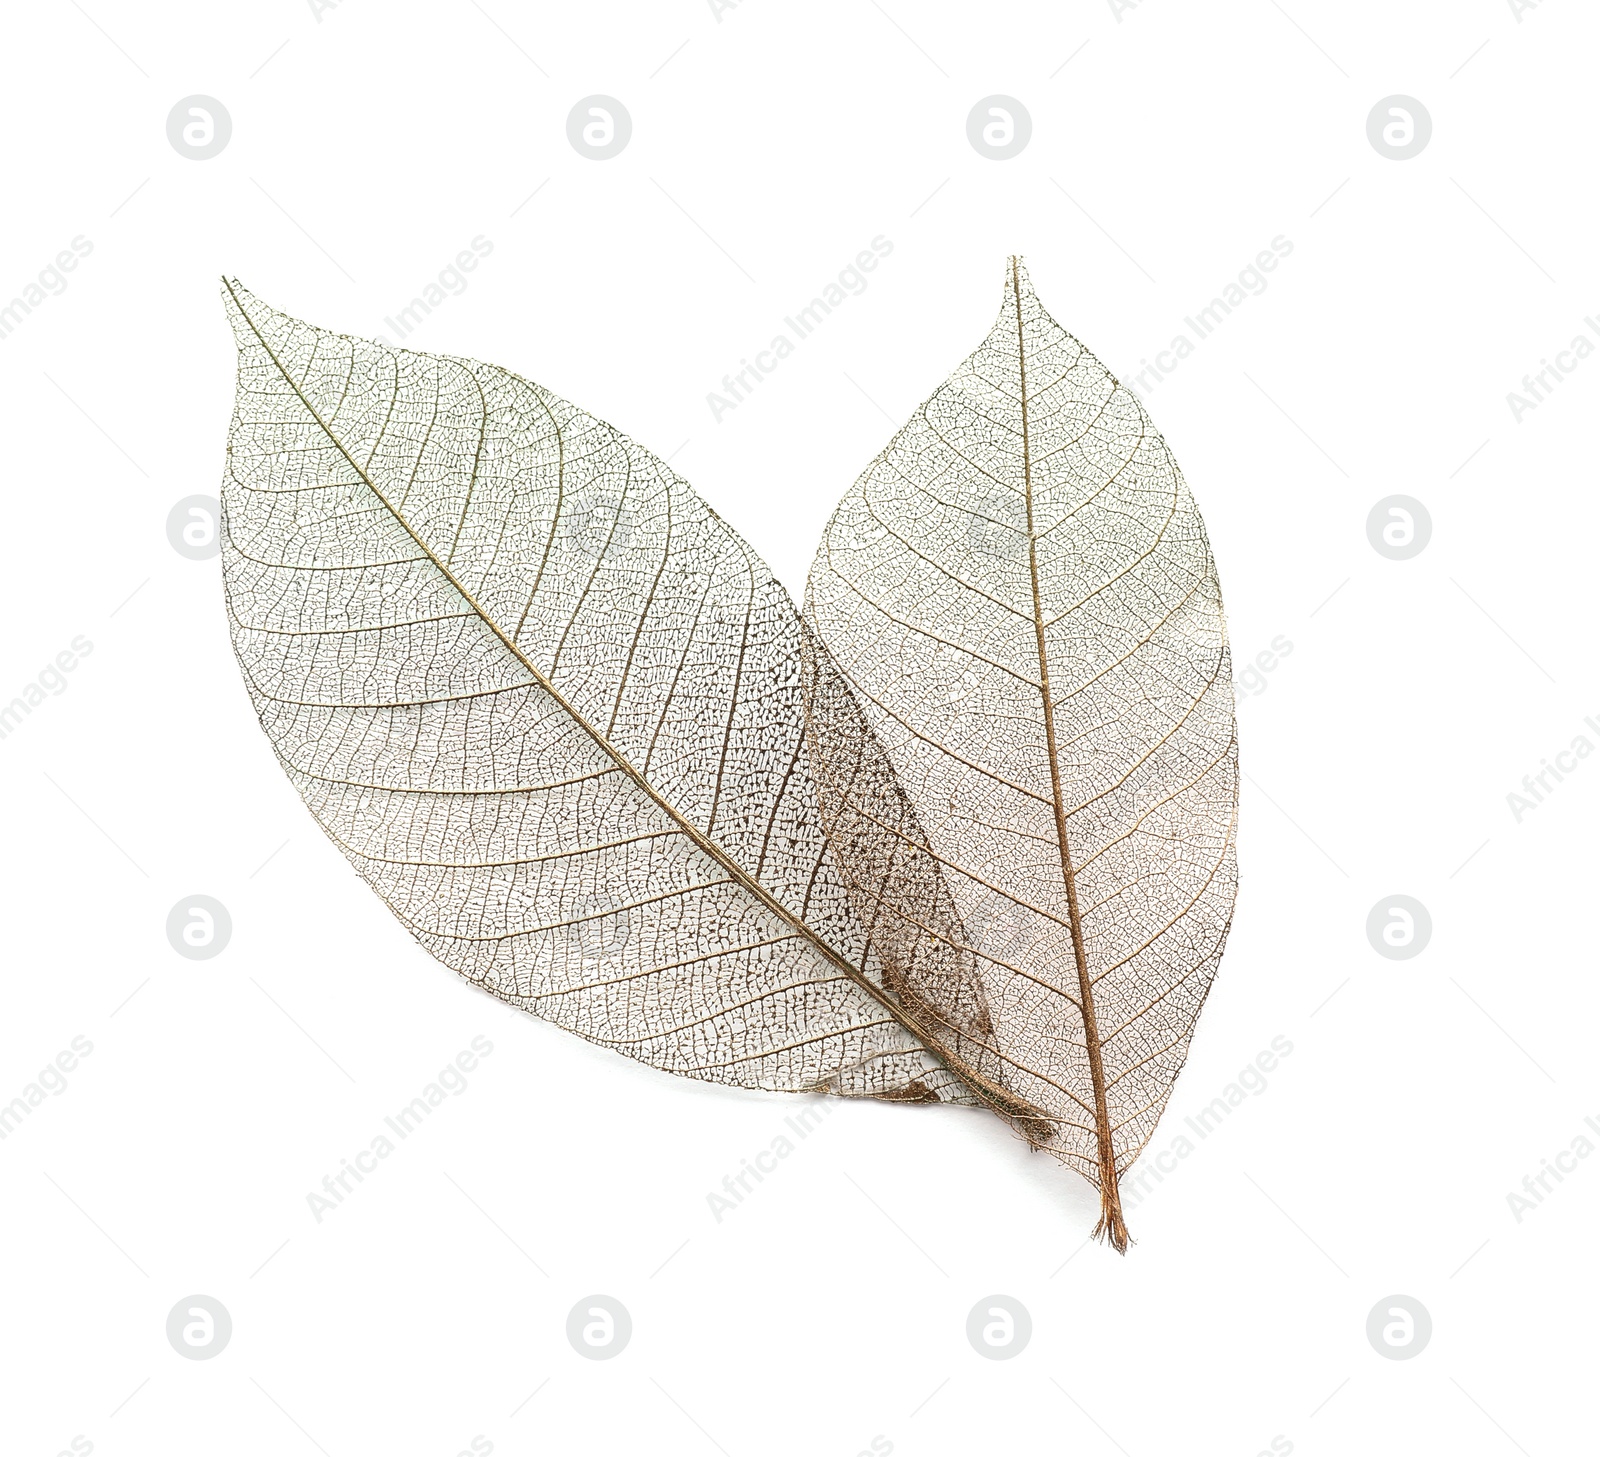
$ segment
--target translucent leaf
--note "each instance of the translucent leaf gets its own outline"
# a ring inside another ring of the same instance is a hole
[[[480,989],[618,1052],[675,1073],[746,1087],[969,1103],[977,1096],[895,999],[827,850],[805,747],[796,610],[757,555],[665,464],[613,428],[497,366],[400,350],[326,332],[272,310],[230,281],[223,296],[240,348],[238,392],[223,493],[223,566],[234,645],[258,717],[285,771],[327,834],[425,949]]]
[[[1126,1248],[1118,1182],[1149,1139],[1185,1058],[1198,1013],[1220,960],[1234,902],[1237,756],[1229,655],[1218,580],[1199,513],[1176,464],[1136,397],[1044,312],[1018,260],[1011,260],[1000,315],[987,339],[910,419],[844,498],[826,531],[812,572],[805,609],[809,735],[823,813],[858,911],[886,962],[890,984],[920,974],[945,1022],[983,1049],[964,1058],[1037,1111],[1012,1119],[1030,1141],[1082,1172],[1102,1193],[1101,1235]]]

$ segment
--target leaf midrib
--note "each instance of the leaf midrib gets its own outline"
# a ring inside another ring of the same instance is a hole
[[[1102,1200],[1107,1211],[1118,1207],[1118,1188],[1100,1036],[1094,1006],[1092,981],[1089,973],[1076,882],[1067,833],[1066,812],[1054,724],[1054,708],[1050,686],[1048,651],[1034,527],[1025,348],[1018,259],[1011,259],[1011,280],[1016,319],[1023,472],[1031,590],[1046,743],[1056,828],[1079,991],[1077,1007],[1081,1017],[1091,1075]]]

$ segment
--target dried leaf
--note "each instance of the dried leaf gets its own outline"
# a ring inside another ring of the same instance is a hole
[[[328,835],[424,947],[479,988],[595,1042],[669,1071],[737,1086],[1016,1106],[964,1067],[956,1071],[895,1000],[828,853],[805,754],[796,611],[765,565],[665,464],[605,423],[501,368],[337,336],[271,310],[231,281],[223,292],[241,355],[224,495],[223,567],[235,650],[260,721],[287,774]]]
[[[890,986],[939,966],[964,1002],[930,993],[944,1021],[981,1046],[991,1078],[1038,1110],[1012,1120],[1031,1141],[1083,1173],[1102,1193],[1098,1233],[1126,1248],[1118,1182],[1150,1138],[1179,1070],[1223,948],[1234,902],[1237,757],[1229,655],[1218,581],[1200,516],[1175,462],[1136,397],[1045,313],[1015,258],[996,325],[982,345],[916,413],[845,497],[824,535],[806,596],[808,730],[824,816],[858,910],[884,957]]]

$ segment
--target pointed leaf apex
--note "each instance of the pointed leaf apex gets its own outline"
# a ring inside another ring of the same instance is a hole
[[[242,349],[248,327],[246,322],[240,298],[242,287],[236,279],[223,274],[220,279],[219,295],[225,317],[233,330],[236,340]]]
[[[1009,255],[1007,263],[1003,292],[1002,312],[1013,310],[1018,300],[1037,302],[1037,297],[1022,255]]]

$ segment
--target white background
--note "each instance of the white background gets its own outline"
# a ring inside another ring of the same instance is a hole
[[[0,1101],[81,1035],[95,1050],[0,1146],[2,1450],[49,1457],[80,1436],[98,1453],[453,1456],[479,1436],[500,1453],[834,1454],[1029,1451],[1097,1454],[1414,1453],[1590,1451],[1600,1157],[1584,1161],[1518,1222],[1506,1198],[1600,1114],[1592,914],[1600,758],[1587,760],[1518,824],[1505,796],[1600,716],[1593,629],[1595,358],[1518,424],[1505,397],[1600,312],[1593,230],[1595,14],[1575,1],[1325,2],[952,4],[747,0],[717,18],[703,0],[535,8],[515,0],[236,4],[48,0],[7,14],[2,298],[22,289],[79,233],[94,251],[0,346],[8,491],[1,702],[83,633],[94,650],[0,746],[8,940],[0,1035]],[[309,820],[256,727],[227,644],[216,563],[184,560],[164,534],[175,501],[218,488],[234,380],[218,274],[323,327],[371,335],[479,233],[494,252],[406,343],[506,364],[667,454],[800,593],[819,529],[847,484],[991,325],[1010,252],[1025,254],[1045,307],[1127,379],[1280,233],[1294,252],[1147,400],[1207,514],[1240,665],[1281,635],[1293,648],[1242,702],[1241,894],[1228,953],[1154,1150],[1279,1035],[1294,1045],[1269,1080],[1131,1210],[1127,1258],[1086,1242],[1091,1191],[977,1114],[845,1103],[733,1214],[715,1223],[706,1196],[779,1133],[793,1101],[695,1086],[603,1053],[475,994],[421,952]],[[479,1033],[494,1043],[469,1085],[319,1224],[306,1198]],[[747,401],[717,424],[705,397],[879,233],[893,254]],[[629,1307],[635,1335],[616,1360],[581,1361],[563,1335],[573,1302],[600,1291]],[[211,962],[177,957],[163,929],[174,902],[203,892],[231,909],[233,941]],[[228,1307],[235,1333],[215,1360],[180,1360],[163,1334],[169,1308],[196,1291]],[[969,1309],[993,1292],[1022,1301],[1035,1333],[1013,1361],[980,1360],[963,1334]],[[568,145],[566,113],[592,92],[622,99],[635,129],[621,156],[597,164]],[[981,158],[965,138],[967,111],[993,92],[1024,101],[1034,137],[1014,161]],[[1403,892],[1430,908],[1433,940],[1415,960],[1381,959],[1364,933],[1374,903]],[[1434,536],[1414,560],[1387,561],[1367,543],[1367,511],[1395,492],[1426,503]],[[1431,1312],[1433,1339],[1415,1360],[1382,1360],[1364,1334],[1369,1309],[1398,1292]],[[200,92],[226,104],[234,136],[212,161],[178,156],[164,132],[174,102]],[[1421,156],[1396,163],[1368,144],[1367,113],[1394,92],[1421,99],[1435,127]]]

